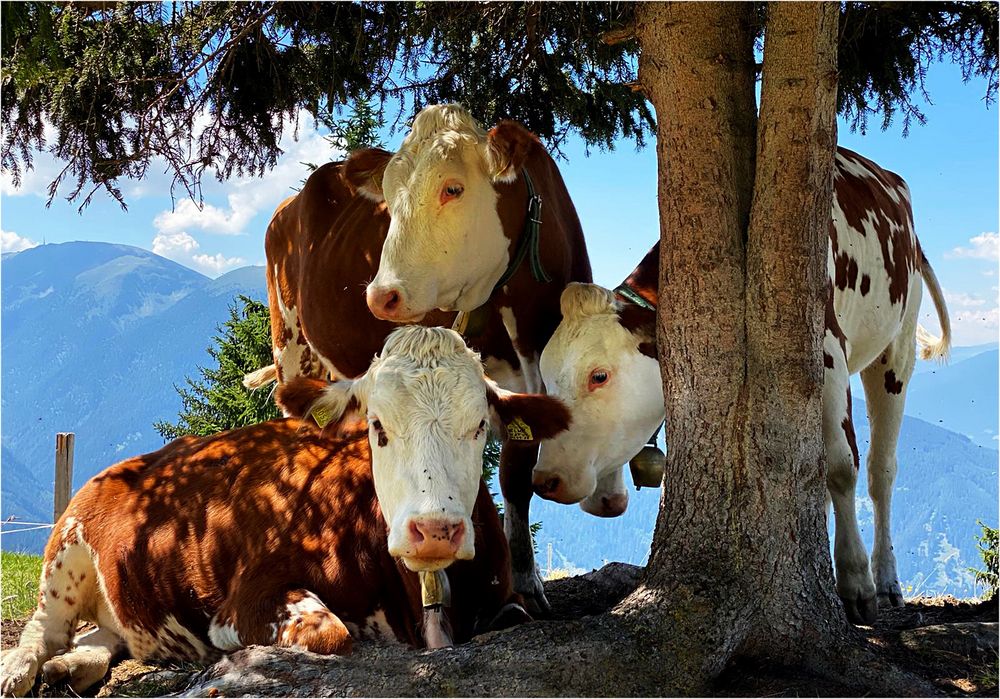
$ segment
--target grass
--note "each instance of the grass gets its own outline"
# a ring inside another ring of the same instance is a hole
[[[17,620],[25,618],[33,612],[37,604],[37,594],[42,565],[42,557],[30,554],[2,551],[0,555],[0,595],[2,595],[2,604],[0,610],[0,620]]]

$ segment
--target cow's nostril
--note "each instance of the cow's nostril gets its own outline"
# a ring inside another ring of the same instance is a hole
[[[464,522],[460,522],[454,526],[454,529],[451,535],[450,539],[453,544],[458,545],[461,541],[464,535],[465,530],[465,526]]]
[[[412,541],[417,544],[423,542],[425,538],[423,532],[421,532],[419,527],[416,522],[411,522],[409,525],[409,529]]]
[[[400,305],[401,297],[397,290],[393,289],[384,297],[383,308],[388,311],[393,311]]]
[[[560,479],[557,477],[553,477],[546,480],[543,486],[546,492],[551,493],[557,491],[560,487]]]

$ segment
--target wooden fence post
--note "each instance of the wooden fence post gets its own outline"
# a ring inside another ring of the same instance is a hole
[[[68,506],[72,491],[72,481],[75,433],[57,433],[56,438],[54,505],[53,523],[57,523],[60,517]]]

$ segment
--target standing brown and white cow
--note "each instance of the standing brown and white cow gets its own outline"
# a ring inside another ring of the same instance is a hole
[[[877,613],[877,599],[897,606],[903,603],[890,534],[891,493],[897,469],[896,450],[907,385],[914,367],[916,341],[924,359],[945,358],[950,344],[950,323],[940,287],[914,233],[909,189],[901,178],[853,152],[840,147],[835,159],[833,208],[829,230],[828,265],[831,290],[826,311],[824,399],[824,431],[828,487],[836,522],[834,552],[838,592],[852,621],[872,621]],[[570,407],[573,425],[566,433],[542,447],[534,473],[535,490],[544,497],[565,503],[586,501],[597,484],[618,494],[623,512],[627,498],[621,466],[641,446],[664,417],[664,401],[655,344],[655,327],[660,245],[655,246],[625,282],[613,292],[594,285],[570,285],[562,295],[563,320],[541,356],[541,370],[549,393],[563,399]],[[859,469],[859,455],[852,418],[849,376],[861,372],[872,431],[867,464],[869,491],[874,506],[876,533],[871,566],[857,526],[854,492]],[[916,323],[925,282],[933,300],[942,329],[942,339],[934,338]]]
[[[113,656],[126,647],[136,659],[208,660],[249,644],[271,644],[325,653],[350,653],[353,638],[375,636],[434,647],[450,643],[448,627],[423,612],[419,574],[447,569],[451,590],[450,624],[456,641],[468,639],[474,631],[527,619],[512,590],[506,544],[497,514],[480,472],[487,423],[501,432],[515,419],[542,439],[565,427],[568,416],[557,398],[508,394],[486,379],[479,357],[451,329],[412,327],[396,330],[362,378],[331,383],[300,377],[279,388],[279,402],[299,419],[275,420],[207,437],[178,439],[158,451],[111,466],[82,487],[56,525],[45,552],[38,606],[16,647],[3,655],[0,694],[25,695],[40,669],[49,683],[66,680],[79,692],[103,677]],[[74,639],[79,620],[92,621],[98,628]]]
[[[399,323],[420,322],[427,325],[453,325],[456,310],[470,313],[469,343],[482,353],[488,374],[507,390],[542,392],[537,358],[560,320],[559,295],[568,282],[592,280],[582,229],[558,168],[536,137],[515,122],[503,121],[486,133],[460,105],[438,105],[421,110],[397,153],[374,149],[355,151],[345,162],[326,164],[310,176],[301,192],[280,205],[271,222],[266,237],[267,273],[275,365],[247,378],[250,386],[276,376],[280,383],[297,375],[353,377],[362,373],[388,333]],[[538,448],[507,444],[501,458],[500,483],[505,502],[505,527],[510,543],[515,585],[535,612],[548,607],[535,566],[528,522],[532,470]]]

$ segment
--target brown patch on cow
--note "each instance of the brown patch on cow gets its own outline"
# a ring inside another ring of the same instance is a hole
[[[827,369],[834,369],[834,360],[832,356],[828,353],[824,352],[824,364]]]
[[[838,148],[839,155],[865,168],[873,177],[858,177],[838,167],[834,183],[836,197],[844,216],[844,222],[862,235],[867,235],[865,228],[866,221],[874,230],[879,240],[885,271],[889,281],[888,288],[890,304],[905,303],[911,274],[919,268],[921,252],[912,231],[912,212],[906,199],[899,195],[899,203],[893,201],[889,194],[901,192],[905,184],[899,176],[886,170],[869,160],[847,149]],[[843,280],[839,273],[841,264],[836,236],[831,236],[837,274],[837,289],[845,289],[849,277],[845,266]]]
[[[531,439],[526,441],[536,442],[551,438],[568,429],[571,422],[571,413],[562,401],[551,396],[536,394],[518,394],[494,390],[492,384],[487,384],[487,398],[489,405],[493,408],[504,425],[508,425],[516,419],[523,421],[531,429]]]
[[[846,353],[846,336],[839,324],[836,314],[834,304],[834,293],[832,283],[828,287],[827,301],[825,307],[825,322],[826,328],[838,341],[842,350]]]
[[[62,567],[62,561],[56,561],[55,567],[57,568],[55,569],[61,569]]]
[[[353,151],[343,165],[343,177],[355,192],[363,188],[380,196],[382,192],[382,180],[385,169],[393,156],[393,153],[378,148],[368,148]]]
[[[644,256],[639,264],[627,278],[624,283],[636,293],[655,308],[658,304],[659,268],[659,242]]]
[[[860,292],[862,296],[866,296],[870,290],[870,284],[871,280],[868,274],[863,274],[862,277],[860,287]]]
[[[893,370],[891,369],[885,372],[885,388],[888,393],[897,395],[901,393],[903,386],[902,382],[898,380]]]
[[[68,596],[65,599],[66,604],[70,606],[74,606],[76,602],[75,598]]]
[[[852,399],[850,386],[847,387],[847,414],[843,419],[841,425],[848,443],[850,447],[855,471],[858,471],[860,467],[860,459],[856,436],[851,415]]]
[[[494,169],[490,174],[494,180],[500,179],[505,180],[514,178],[527,161],[533,150],[541,147],[538,138],[518,122],[509,120],[500,121],[488,134],[487,142]]]
[[[656,312],[643,308],[632,303],[625,303],[618,309],[619,324],[637,339],[639,353],[656,360],[657,356],[655,338],[655,332]]]
[[[325,390],[329,385],[326,381],[305,376],[297,376],[278,386],[275,396],[275,401],[288,415],[299,418],[305,418],[313,404],[322,396]]]

